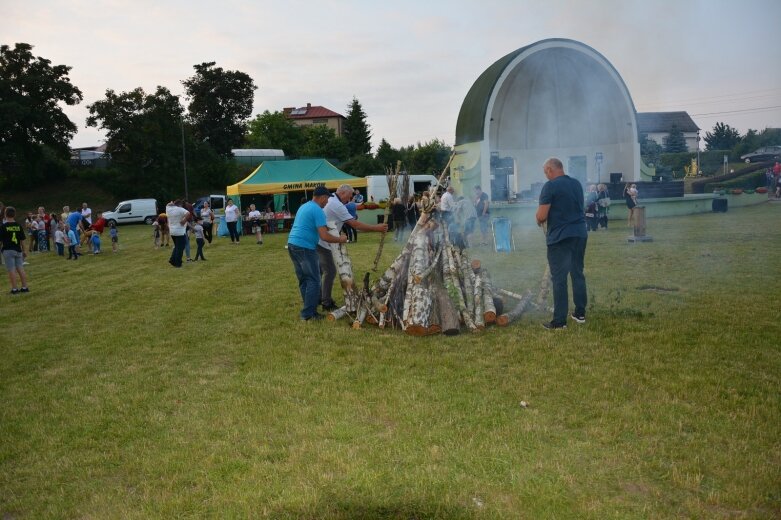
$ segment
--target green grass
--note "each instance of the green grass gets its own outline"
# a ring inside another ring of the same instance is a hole
[[[152,250],[149,226],[120,227],[121,253],[99,255],[68,262],[48,254],[30,258],[30,295],[0,298],[4,339],[0,350],[0,514],[4,518],[665,518],[768,518],[781,516],[781,371],[778,267],[781,263],[780,205],[766,204],[725,213],[649,220],[653,243],[629,244],[623,221],[590,236],[586,264],[589,297],[588,324],[552,332],[539,327],[548,314],[532,313],[510,327],[452,337],[410,338],[399,332],[368,327],[356,332],[345,323],[300,323],[297,317],[300,304],[293,270],[283,246],[286,235],[267,236],[262,247],[246,241],[234,248],[221,239],[205,251],[208,261],[173,270],[166,264],[167,250]],[[496,285],[517,291],[537,287],[545,266],[543,237],[537,229],[520,229],[515,236],[518,252],[506,256],[478,250],[473,255],[491,268]],[[378,243],[378,235],[365,233],[350,247],[357,273],[369,269]],[[390,241],[380,265],[388,265],[399,248]]]

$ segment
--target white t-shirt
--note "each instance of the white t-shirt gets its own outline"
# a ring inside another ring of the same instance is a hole
[[[261,218],[261,214],[259,210],[254,210],[249,212],[248,217],[249,220],[258,220]]]
[[[234,205],[226,206],[225,211],[225,222],[234,222],[238,221],[240,213],[238,206]]]
[[[336,195],[332,195],[329,199],[324,209],[327,225],[331,225],[333,222],[336,226],[337,230],[341,231],[344,222],[355,219],[348,211],[346,207]],[[330,250],[331,245],[323,240],[319,240],[319,245]]]
[[[442,196],[440,202],[440,211],[453,211],[455,208],[455,201],[452,194],[446,191]]]
[[[168,217],[168,221],[170,233],[171,236],[181,236],[185,235],[187,223],[181,224],[182,219],[188,215],[189,213],[187,209],[173,205],[166,205],[166,213]]]
[[[63,231],[58,229],[55,232],[55,243],[58,243],[63,244],[64,242],[65,235]]]
[[[88,221],[91,225],[92,223],[91,215],[92,213],[90,208],[82,208],[81,213],[82,217]]]
[[[205,222],[211,222],[211,218],[213,214],[213,211],[209,208],[204,207],[201,211],[201,217],[204,221]]]

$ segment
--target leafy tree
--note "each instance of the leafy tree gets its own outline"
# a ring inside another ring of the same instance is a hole
[[[228,157],[231,149],[240,146],[244,138],[245,124],[251,113],[256,86],[250,76],[240,71],[228,71],[216,66],[214,61],[193,66],[196,72],[194,76],[182,82],[190,100],[188,107],[189,118],[193,125],[193,131],[197,139],[208,141],[213,149],[219,154]]]
[[[423,144],[417,143],[416,148],[411,146],[400,150],[401,159],[405,165],[408,165],[409,172],[413,174],[432,174],[439,175],[446,164],[451,153],[452,149],[442,141],[437,138]]]
[[[688,150],[683,133],[676,125],[672,125],[668,136],[663,140],[664,144],[664,153],[675,153],[686,152]]]
[[[368,154],[353,157],[339,167],[340,169],[354,176],[360,177],[364,177],[368,175],[381,175],[385,173],[384,167],[379,161]]]
[[[753,151],[760,147],[760,140],[759,133],[753,129],[749,129],[739,142],[732,150],[731,154],[734,158],[738,158],[743,155]]]
[[[661,153],[662,153],[662,146],[655,141],[648,138],[647,134],[643,133],[640,137],[640,150],[642,158],[646,163],[658,166]]]
[[[248,123],[245,143],[252,148],[282,149],[287,156],[292,157],[300,156],[305,143],[305,137],[302,128],[296,125],[280,111],[270,113],[267,109]]]
[[[344,137],[338,136],[334,130],[324,125],[312,125],[304,128],[303,132],[305,139],[305,143],[302,151],[302,155],[310,157],[317,157],[335,159],[342,161],[348,158],[348,144]]]
[[[766,146],[781,145],[781,128],[766,128],[760,132],[758,136],[758,146],[761,147]]]
[[[193,135],[192,128],[183,122],[183,109],[178,96],[173,95],[166,87],[158,87],[153,94],[147,94],[140,88],[119,94],[107,89],[105,98],[88,106],[90,114],[86,125],[101,128],[107,132],[107,152],[111,154],[113,175],[107,187],[117,196],[153,196],[164,201],[184,194],[184,169],[182,163],[182,139],[188,159],[187,165],[188,183],[191,189],[216,185],[224,185],[226,170],[224,162],[209,145]]]
[[[51,61],[32,54],[32,45],[25,43],[16,43],[12,49],[7,45],[0,46],[0,182],[9,187],[26,188],[44,179],[60,177],[68,170],[63,164],[69,157],[68,144],[78,128],[62,111],[60,104],[75,105],[82,100],[82,92],[71,83],[68,74],[71,68],[64,65],[51,65]]]
[[[384,138],[382,138],[375,155],[375,158],[383,170],[389,167],[393,168],[401,157],[399,151],[394,149]]]
[[[737,130],[719,121],[714,127],[712,132],[708,131],[705,136],[706,150],[731,150],[738,144],[741,138],[740,134]]]
[[[359,101],[354,97],[348,109],[348,113],[344,125],[344,136],[348,144],[348,153],[350,157],[367,154],[371,153],[371,135],[369,127],[366,121],[367,117]]]

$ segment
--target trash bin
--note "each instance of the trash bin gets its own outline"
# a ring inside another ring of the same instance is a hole
[[[728,208],[728,199],[724,198],[715,198],[712,202],[712,212],[727,212]]]

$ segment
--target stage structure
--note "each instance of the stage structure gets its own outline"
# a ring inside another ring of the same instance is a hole
[[[639,180],[641,165],[635,108],[627,88],[617,71],[600,53],[583,43],[566,39],[546,39],[516,50],[495,62],[479,76],[464,99],[457,122],[455,150],[461,153],[454,158],[451,171],[454,186],[466,196],[471,196],[473,187],[480,184],[494,202],[511,199],[536,199],[545,180],[541,165],[548,157],[557,156],[563,161],[566,172],[584,183]]]

